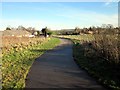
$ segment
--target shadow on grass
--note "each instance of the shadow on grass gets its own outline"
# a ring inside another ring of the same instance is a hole
[[[81,86],[81,84],[87,84],[85,83],[84,82],[89,81],[89,83],[86,83],[91,85],[91,83],[93,83],[90,77],[85,73],[83,72],[85,71],[80,71],[80,70],[76,65],[73,60],[72,55],[72,44],[62,44],[51,50],[48,50],[47,53],[46,53],[42,55],[38,58],[36,60],[34,63],[33,68],[31,68],[31,72],[33,71],[34,73],[34,77],[37,76],[37,72],[35,75],[35,72],[40,71],[39,74],[39,76],[42,76],[38,79],[42,81],[38,82],[41,84],[39,85],[48,86],[55,87],[57,86],[57,89],[60,85],[61,87],[61,84],[55,86],[54,85],[56,84],[54,83],[58,84],[54,80],[54,76],[55,78],[59,78],[62,79],[62,83],[63,81],[65,85],[67,84],[65,79],[65,82],[64,79],[67,75],[68,79],[69,77],[68,82],[73,80],[73,82],[77,80],[79,83],[80,84],[72,83],[73,87],[76,87],[80,89],[81,88],[83,88],[83,90],[86,88],[86,90],[88,89],[84,86]],[[48,73],[49,77],[49,78],[53,79],[54,82],[53,82],[48,79],[45,79],[43,81],[42,78],[47,75]],[[35,52],[45,51],[45,49],[41,50],[33,50],[31,51]],[[29,73],[30,77],[33,77],[32,74],[33,73]],[[37,70],[35,69],[39,68],[39,70]],[[99,86],[98,89],[94,89],[97,90],[99,90]],[[84,81],[82,82],[81,83],[81,80]],[[94,86],[97,84],[93,85],[95,84],[92,85]],[[51,76],[52,73],[52,78]],[[71,85],[70,87],[72,87]],[[71,54],[68,54],[69,53]],[[59,82],[59,79],[58,80]]]
[[[32,52],[38,53],[47,51],[49,49],[30,49],[31,53]]]

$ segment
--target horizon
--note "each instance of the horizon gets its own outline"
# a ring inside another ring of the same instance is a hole
[[[111,24],[115,27],[118,27],[118,3],[116,2],[109,2],[111,3],[105,2],[3,2],[2,5],[2,25],[0,28],[0,30],[5,30],[8,26],[16,28],[21,25],[25,27],[25,28],[29,27],[33,27],[38,30],[40,30],[45,27],[47,26],[49,28],[53,30],[68,29],[73,29],[76,27],[84,28],[85,27],[96,26],[100,26],[103,24]]]

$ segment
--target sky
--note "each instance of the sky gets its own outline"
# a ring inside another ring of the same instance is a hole
[[[45,27],[47,26],[49,28],[53,30],[60,29],[73,29],[76,27],[84,28],[85,27],[96,26],[100,26],[103,24],[113,24],[115,27],[118,26],[118,3],[116,2],[1,2],[0,5],[2,4],[2,14],[1,19],[2,17],[2,23],[0,27],[0,30],[4,30],[7,27],[15,27],[15,28],[21,25],[27,28],[28,27],[34,27],[38,30],[40,30]]]

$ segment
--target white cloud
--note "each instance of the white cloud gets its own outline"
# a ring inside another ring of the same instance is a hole
[[[13,19],[15,20],[11,19],[4,20],[6,19],[2,20],[2,28],[0,29],[4,29],[8,26],[15,27],[19,27],[17,26],[21,25],[27,28],[28,27],[34,27],[38,29],[40,28],[40,26],[42,26],[46,23],[45,22],[37,20],[32,21],[34,20],[31,21],[27,20]],[[38,28],[38,27],[39,27],[39,28]]]
[[[45,27],[47,26],[48,28],[53,29],[53,30],[65,28],[70,26],[66,25],[64,25],[60,23],[56,22],[56,23],[43,20],[29,20],[31,21],[28,20],[24,21],[26,20],[15,19],[17,20],[13,19],[15,20],[11,19],[7,20],[9,19],[5,20],[2,20],[2,27],[1,25],[0,30],[5,30],[7,26],[8,26],[16,28],[20,25],[21,25],[27,28],[28,27],[34,27],[38,30],[40,30]]]
[[[105,6],[111,5],[109,4],[114,0],[108,0],[105,4]]]
[[[119,0],[108,0],[105,2],[105,6],[109,6],[112,2],[119,2]]]
[[[113,24],[115,27],[118,26],[118,16],[117,14],[109,15],[101,14],[93,12],[86,12],[82,13],[78,12],[80,13],[73,13],[69,14],[65,13],[59,14],[57,15],[64,18],[67,18],[63,21],[55,21],[57,22],[52,21],[38,20],[23,20],[15,19],[17,20],[13,19],[15,20],[11,19],[3,20],[2,23],[2,28],[0,28],[1,29],[3,30],[4,29],[8,26],[10,25],[12,27],[19,27],[17,26],[21,25],[25,27],[34,27],[38,30],[40,30],[45,27],[47,26],[47,27],[55,30],[56,29],[70,28],[74,28],[74,27],[78,26],[82,28],[84,27],[97,26],[101,26],[103,24]]]
[[[106,6],[110,5],[110,2],[106,2],[105,5]]]
[[[67,13],[61,13],[63,14],[58,13],[57,15],[65,18],[70,20],[74,20],[72,21],[76,24],[79,23],[80,27],[82,24],[82,27],[86,27],[94,25],[110,24],[113,24],[115,27],[118,26],[118,14],[116,13],[117,14],[108,15],[100,13],[93,12],[89,11],[83,11],[85,12],[81,12]]]
[[[49,28],[54,29],[72,28],[77,27],[75,26],[80,26],[81,28],[83,27],[96,26],[101,26],[103,24],[113,24],[114,26],[118,26],[118,15],[117,13],[109,15],[104,14],[100,13],[98,13],[90,11],[83,10],[79,10],[73,7],[68,7],[63,5],[62,7],[64,8],[61,8],[57,7],[57,12],[56,10],[55,15],[59,18],[64,17],[65,19],[63,21],[55,20],[57,22],[46,20],[48,21],[44,20],[30,20],[14,19],[10,19],[4,20],[2,21],[2,25],[0,29],[5,29],[9,24],[12,27],[18,27],[19,25],[23,25],[25,27],[34,27],[39,30],[40,30],[46,26]],[[108,0],[111,1],[113,0]],[[60,6],[61,7],[61,3]],[[109,2],[108,3],[109,5]]]

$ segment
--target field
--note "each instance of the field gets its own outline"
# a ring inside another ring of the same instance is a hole
[[[88,42],[94,40],[94,39],[93,35],[88,34],[90,35],[85,34],[83,35],[60,35],[56,37],[68,38],[74,40],[76,40],[80,42]]]
[[[79,66],[87,71],[91,76],[95,77],[97,81],[110,89],[112,89],[111,88],[116,90],[120,89],[120,70],[120,62],[119,58],[120,54],[120,44],[118,35],[114,34],[111,35],[107,34],[97,34],[93,35],[89,34],[84,34],[86,35],[63,35],[59,36],[59,37],[71,39],[74,42],[73,51],[75,61],[79,64]]]
[[[120,53],[120,40],[118,34],[106,34],[100,33],[102,34],[92,34],[72,35],[56,35],[56,37],[65,38],[72,40],[74,44],[73,47],[73,55],[74,59],[80,67],[87,71],[90,75],[94,77],[100,84],[102,84],[110,89],[112,89],[119,90],[120,88],[120,66],[120,59],[119,61]],[[50,37],[51,38],[37,37],[33,38],[21,37],[2,37],[3,41],[2,54],[2,84],[3,88],[24,88],[25,86],[25,80],[31,66],[35,59],[39,56],[43,54],[46,50],[50,50],[51,49],[60,43],[60,41],[59,39]]]
[[[3,50],[2,53],[5,53],[10,51],[10,50],[15,48],[16,50],[19,49],[26,48],[35,44],[40,43],[46,39],[43,37],[36,38],[22,37],[17,37],[13,36],[15,37],[5,36],[3,37],[2,38],[2,42],[3,40],[2,44],[3,48],[1,49]]]
[[[39,38],[41,37],[33,38],[26,38],[22,37],[24,38],[11,37],[7,38],[9,37],[4,37],[3,46],[2,51],[3,49],[2,56],[2,85],[3,89],[8,88],[24,88],[25,86],[25,80],[29,70],[32,64],[36,58],[42,54],[47,50],[51,49],[56,46],[60,42],[59,39],[53,38]]]

